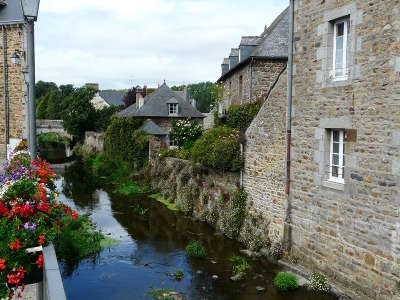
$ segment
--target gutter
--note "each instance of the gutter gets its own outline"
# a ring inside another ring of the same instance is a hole
[[[8,120],[8,97],[7,76],[7,38],[5,25],[2,25],[2,36],[3,42],[2,40],[3,50],[3,87],[4,109],[4,139],[5,157],[6,161],[8,157],[7,153],[8,135],[9,135],[8,128],[9,127]]]
[[[286,244],[288,253],[290,253],[292,241],[291,234],[292,236],[291,219],[291,197],[290,193],[291,181],[291,150],[292,128],[292,117],[293,75],[293,50],[294,20],[294,0],[290,0],[289,13],[289,38],[288,61],[288,80],[287,103],[286,123],[287,133],[287,151],[286,162],[286,199],[287,197],[286,210],[285,226],[284,235],[284,241]]]

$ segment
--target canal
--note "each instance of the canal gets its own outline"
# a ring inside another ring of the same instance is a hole
[[[91,175],[86,172],[82,164],[75,163],[65,169],[55,168],[60,176],[56,183],[61,193],[58,198],[79,212],[89,214],[91,219],[104,234],[120,242],[105,249],[98,256],[68,264],[61,262],[62,275],[68,299],[152,299],[151,291],[155,289],[171,289],[185,295],[187,299],[255,299],[286,300],[331,300],[335,297],[314,293],[303,288],[293,292],[279,292],[273,285],[273,278],[280,269],[277,265],[270,263],[263,259],[248,259],[250,268],[245,279],[237,282],[232,282],[232,264],[229,260],[230,255],[240,255],[241,245],[221,235],[207,225],[169,210],[160,203],[144,195],[127,198],[97,188]],[[207,258],[202,260],[189,258],[185,255],[185,247],[191,240],[201,240],[207,251]],[[171,275],[178,269],[183,270],[184,276],[179,282]],[[266,288],[263,293],[257,291],[256,287]]]

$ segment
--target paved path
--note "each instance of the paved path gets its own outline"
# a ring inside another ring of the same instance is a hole
[[[25,286],[25,289],[22,295],[22,298],[18,298],[17,294],[16,296],[15,294],[12,300],[39,300],[40,296],[39,291],[40,293],[40,284],[31,284]]]

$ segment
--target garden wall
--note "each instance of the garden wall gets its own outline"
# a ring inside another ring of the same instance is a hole
[[[208,169],[194,164],[189,161],[173,158],[155,159],[150,167],[147,175],[150,179],[152,188],[160,192],[164,198],[174,202],[177,207],[187,215],[191,215],[209,224],[229,237],[243,242],[247,248],[256,251],[260,251],[269,256],[275,256],[276,252],[280,250],[280,244],[271,245],[268,235],[268,222],[263,218],[261,214],[249,213],[246,208],[246,199],[241,191],[239,187],[240,177],[238,173],[222,172]]]

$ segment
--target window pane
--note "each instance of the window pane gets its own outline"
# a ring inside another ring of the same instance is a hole
[[[340,146],[339,148],[339,143],[335,143],[334,141],[333,146],[333,153],[339,154],[339,150]]]
[[[339,142],[340,134],[340,132],[336,130],[332,131],[333,133],[333,141],[335,142]]]
[[[339,154],[333,154],[332,157],[332,163],[333,165],[337,165],[338,167],[339,163]]]
[[[338,177],[338,167],[332,166],[332,177]]]
[[[343,36],[344,34],[344,23],[338,23],[337,26],[337,36]]]

